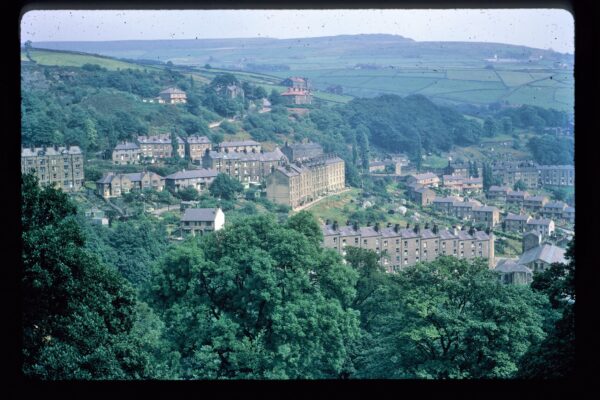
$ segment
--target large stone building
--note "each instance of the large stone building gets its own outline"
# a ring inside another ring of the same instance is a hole
[[[261,144],[253,140],[245,140],[243,141],[229,141],[221,142],[218,146],[217,152],[221,153],[261,153]]]
[[[510,162],[496,162],[492,164],[492,176],[500,179],[503,185],[513,187],[516,182],[521,181],[524,183],[527,188],[537,188],[539,185],[539,169],[538,165],[530,161],[514,161]]]
[[[22,174],[33,173],[37,176],[40,185],[51,185],[66,192],[71,192],[78,191],[82,186],[84,182],[83,155],[79,146],[70,146],[68,147],[54,147],[22,148],[21,157],[21,170]]]
[[[189,208],[184,210],[184,214],[181,218],[181,228],[182,234],[203,235],[207,233],[217,231],[223,228],[225,221],[225,216],[223,212],[220,208]]]
[[[440,180],[436,174],[429,172],[426,173],[410,175],[406,181],[408,185],[417,184],[428,187],[438,187]]]
[[[143,136],[138,136],[138,141],[140,145],[142,158],[151,162],[154,162],[161,159],[171,158],[173,154],[173,147],[170,134],[161,134],[163,135]],[[178,136],[177,139],[177,153],[181,159],[185,157],[185,143],[183,139]]]
[[[201,163],[203,158],[207,151],[210,151],[212,148],[212,144],[208,137],[204,136],[193,135],[185,138],[185,153],[187,158],[193,162],[197,163]]]
[[[215,170],[220,173],[224,173],[239,180],[242,184],[259,184],[278,167],[284,164],[286,160],[285,156],[277,147],[273,152],[259,152],[254,153],[234,152],[220,152],[210,151],[203,157],[203,167]]]
[[[185,170],[174,173],[165,177],[165,182],[166,186],[176,192],[187,187],[191,187],[200,192],[205,190],[214,180],[218,174],[217,170],[201,169],[196,169],[194,170]]]
[[[356,225],[338,226],[336,222],[332,224],[325,224],[322,228],[324,238],[323,247],[334,249],[345,257],[346,247],[351,246],[375,251],[380,257],[380,262],[388,272],[396,271],[402,268],[413,265],[421,261],[431,261],[442,255],[446,255],[464,259],[472,259],[478,257],[488,259],[488,265],[491,269],[494,264],[494,237],[493,233],[488,234],[483,231],[472,231],[470,235],[467,231],[454,229],[450,231],[445,229],[435,232],[429,229],[416,230],[412,229],[402,229],[397,225],[393,227],[381,228],[377,225],[370,227],[360,227]]]
[[[280,150],[284,153],[290,163],[291,162],[300,161],[316,157],[323,155],[323,149],[320,144],[311,142],[307,143],[295,143],[289,144],[286,142],[284,147]]]
[[[281,94],[284,104],[293,104],[297,105],[306,104],[312,104],[312,96],[309,90],[299,88],[291,87]]]
[[[545,165],[543,166],[539,166],[539,177],[541,185],[558,186],[574,186],[574,177],[575,173],[574,166],[570,165]]]
[[[110,172],[97,181],[96,182],[97,194],[104,198],[119,197],[134,190],[152,189],[158,191],[162,191],[165,185],[163,177],[153,172],[128,173],[126,174],[117,174]]]
[[[117,144],[115,148],[112,153],[112,158],[113,164],[120,165],[135,164],[139,164],[142,153],[140,147],[137,143],[127,142],[123,142],[118,144]]]
[[[266,193],[268,199],[278,204],[288,205],[294,209],[300,206],[311,202],[323,196],[340,191],[345,187],[345,164],[342,159],[334,155],[324,155],[319,157],[297,162],[276,168],[273,173],[267,177]]]
[[[284,86],[291,87],[299,89],[305,89],[305,90],[309,89],[309,87],[308,78],[302,77],[290,77],[285,79],[282,83]]]
[[[187,103],[187,97],[185,92],[177,88],[172,87],[164,90],[160,92],[158,97],[161,103],[174,104],[183,104]]]

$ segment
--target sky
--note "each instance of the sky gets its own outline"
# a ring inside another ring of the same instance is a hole
[[[563,53],[574,53],[574,19],[568,11],[559,9],[461,10],[339,10],[91,10],[36,10],[25,13],[21,21],[21,42],[60,41],[88,41],[217,38],[242,38],[265,37],[281,39],[340,35],[345,34],[371,34],[378,33],[399,35],[419,41],[448,41],[491,42],[521,45],[543,49],[551,49]]]

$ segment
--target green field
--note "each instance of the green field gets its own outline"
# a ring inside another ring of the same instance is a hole
[[[438,46],[425,44],[422,51],[399,48],[394,52],[366,44],[361,47],[354,42],[341,42],[339,46],[329,45],[328,39],[316,40],[317,47],[306,47],[299,44],[305,39],[300,39],[283,47],[275,43],[267,44],[237,43],[217,48],[206,46],[188,47],[184,50],[165,46],[150,50],[131,49],[111,51],[109,55],[120,57],[170,60],[176,64],[173,69],[192,76],[206,84],[218,74],[228,72],[247,82],[264,87],[267,91],[284,89],[279,85],[283,79],[290,76],[308,77],[316,98],[335,103],[346,103],[354,97],[372,97],[382,94],[396,94],[401,96],[421,94],[444,103],[457,104],[467,103],[484,105],[500,101],[515,105],[526,104],[572,112],[574,103],[574,78],[571,70],[553,68],[553,62],[545,57],[532,63],[507,63],[491,65],[483,59],[489,49],[481,49],[481,55],[461,52],[471,46],[458,44]],[[86,63],[94,63],[110,69],[123,68],[150,68],[108,58],[76,53],[64,53],[34,49],[31,56],[40,64],[80,66]],[[290,69],[259,72],[232,70],[244,62],[259,65],[282,65]],[[325,93],[328,86],[341,85],[343,96]],[[209,63],[213,68],[199,67]]]
[[[152,69],[154,68],[121,61],[105,57],[100,57],[92,55],[88,55],[72,53],[40,50],[31,50],[30,53],[31,58],[37,63],[42,65],[59,66],[67,66],[80,67],[86,64],[96,64],[109,70],[126,69]],[[24,55],[22,52],[21,59],[23,59]]]

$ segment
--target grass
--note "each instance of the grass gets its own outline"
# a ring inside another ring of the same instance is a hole
[[[341,194],[330,196],[311,206],[306,209],[322,222],[328,219],[331,220],[337,220],[340,224],[345,222],[348,218],[349,214],[359,209],[357,202],[360,191],[358,188],[352,188],[348,191]],[[351,209],[350,213],[343,212],[345,207]],[[350,202],[354,199],[354,203]]]
[[[109,70],[126,69],[151,69],[154,67],[143,66],[136,64],[124,62],[110,58],[84,54],[42,50],[31,50],[30,52],[31,58],[39,64],[53,66],[67,66],[80,67],[86,64],[96,64]]]

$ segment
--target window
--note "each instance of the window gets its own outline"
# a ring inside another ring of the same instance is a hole
[[[364,245],[367,245],[368,244],[368,240],[366,239],[363,240]]]
[[[404,261],[404,265],[407,265],[408,263],[408,258],[405,258]]]
[[[355,238],[354,242],[355,244],[359,244],[359,238]]]
[[[406,241],[404,241],[404,245],[405,247],[408,246],[408,242]]]

